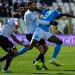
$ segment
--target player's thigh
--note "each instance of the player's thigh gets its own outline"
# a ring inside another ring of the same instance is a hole
[[[45,40],[43,39],[42,38],[39,42],[39,45],[42,45],[44,50],[44,51],[48,50],[48,47]]]
[[[43,45],[44,51],[45,53],[48,49],[48,45],[46,44]]]
[[[48,41],[51,42],[58,44],[62,44],[62,42],[59,38],[54,35],[50,36],[52,37],[49,37]]]
[[[39,45],[35,47],[37,49],[39,49],[37,50],[41,53],[39,54],[44,54],[44,49],[42,45]]]
[[[44,52],[44,47],[43,47],[45,44],[46,43],[44,39],[41,39],[38,43],[38,45],[36,47],[39,51],[42,55]]]

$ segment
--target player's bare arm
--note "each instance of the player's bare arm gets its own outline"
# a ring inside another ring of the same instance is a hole
[[[67,13],[63,13],[57,18],[60,18],[64,16],[69,17],[75,18],[75,16],[71,14]]]

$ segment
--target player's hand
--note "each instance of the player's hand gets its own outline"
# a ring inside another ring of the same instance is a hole
[[[31,45],[25,45],[23,46],[29,49],[33,48],[32,47]]]
[[[53,21],[49,23],[56,26],[58,25],[58,22],[57,21]]]
[[[13,50],[15,56],[18,52],[16,48],[15,50]]]

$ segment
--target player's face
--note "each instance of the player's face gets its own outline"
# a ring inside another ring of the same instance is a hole
[[[15,29],[18,29],[20,26],[21,25],[15,25]]]
[[[37,7],[36,3],[33,3],[29,6],[33,8]]]

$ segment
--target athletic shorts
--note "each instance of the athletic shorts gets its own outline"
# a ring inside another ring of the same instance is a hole
[[[53,34],[49,32],[43,30],[43,29],[39,27],[37,28],[36,29],[33,35],[32,40],[34,39],[38,41],[42,39],[47,40],[49,39],[47,38],[50,38]]]
[[[9,52],[11,49],[13,52],[14,48],[15,50],[16,48],[12,42],[11,41],[10,42],[8,38],[1,35],[0,36],[0,47],[6,51],[7,52]]]
[[[31,41],[33,34],[26,34],[26,37],[29,42]],[[39,45],[43,45],[46,44],[45,40],[44,39],[40,39],[39,43],[38,41]]]

